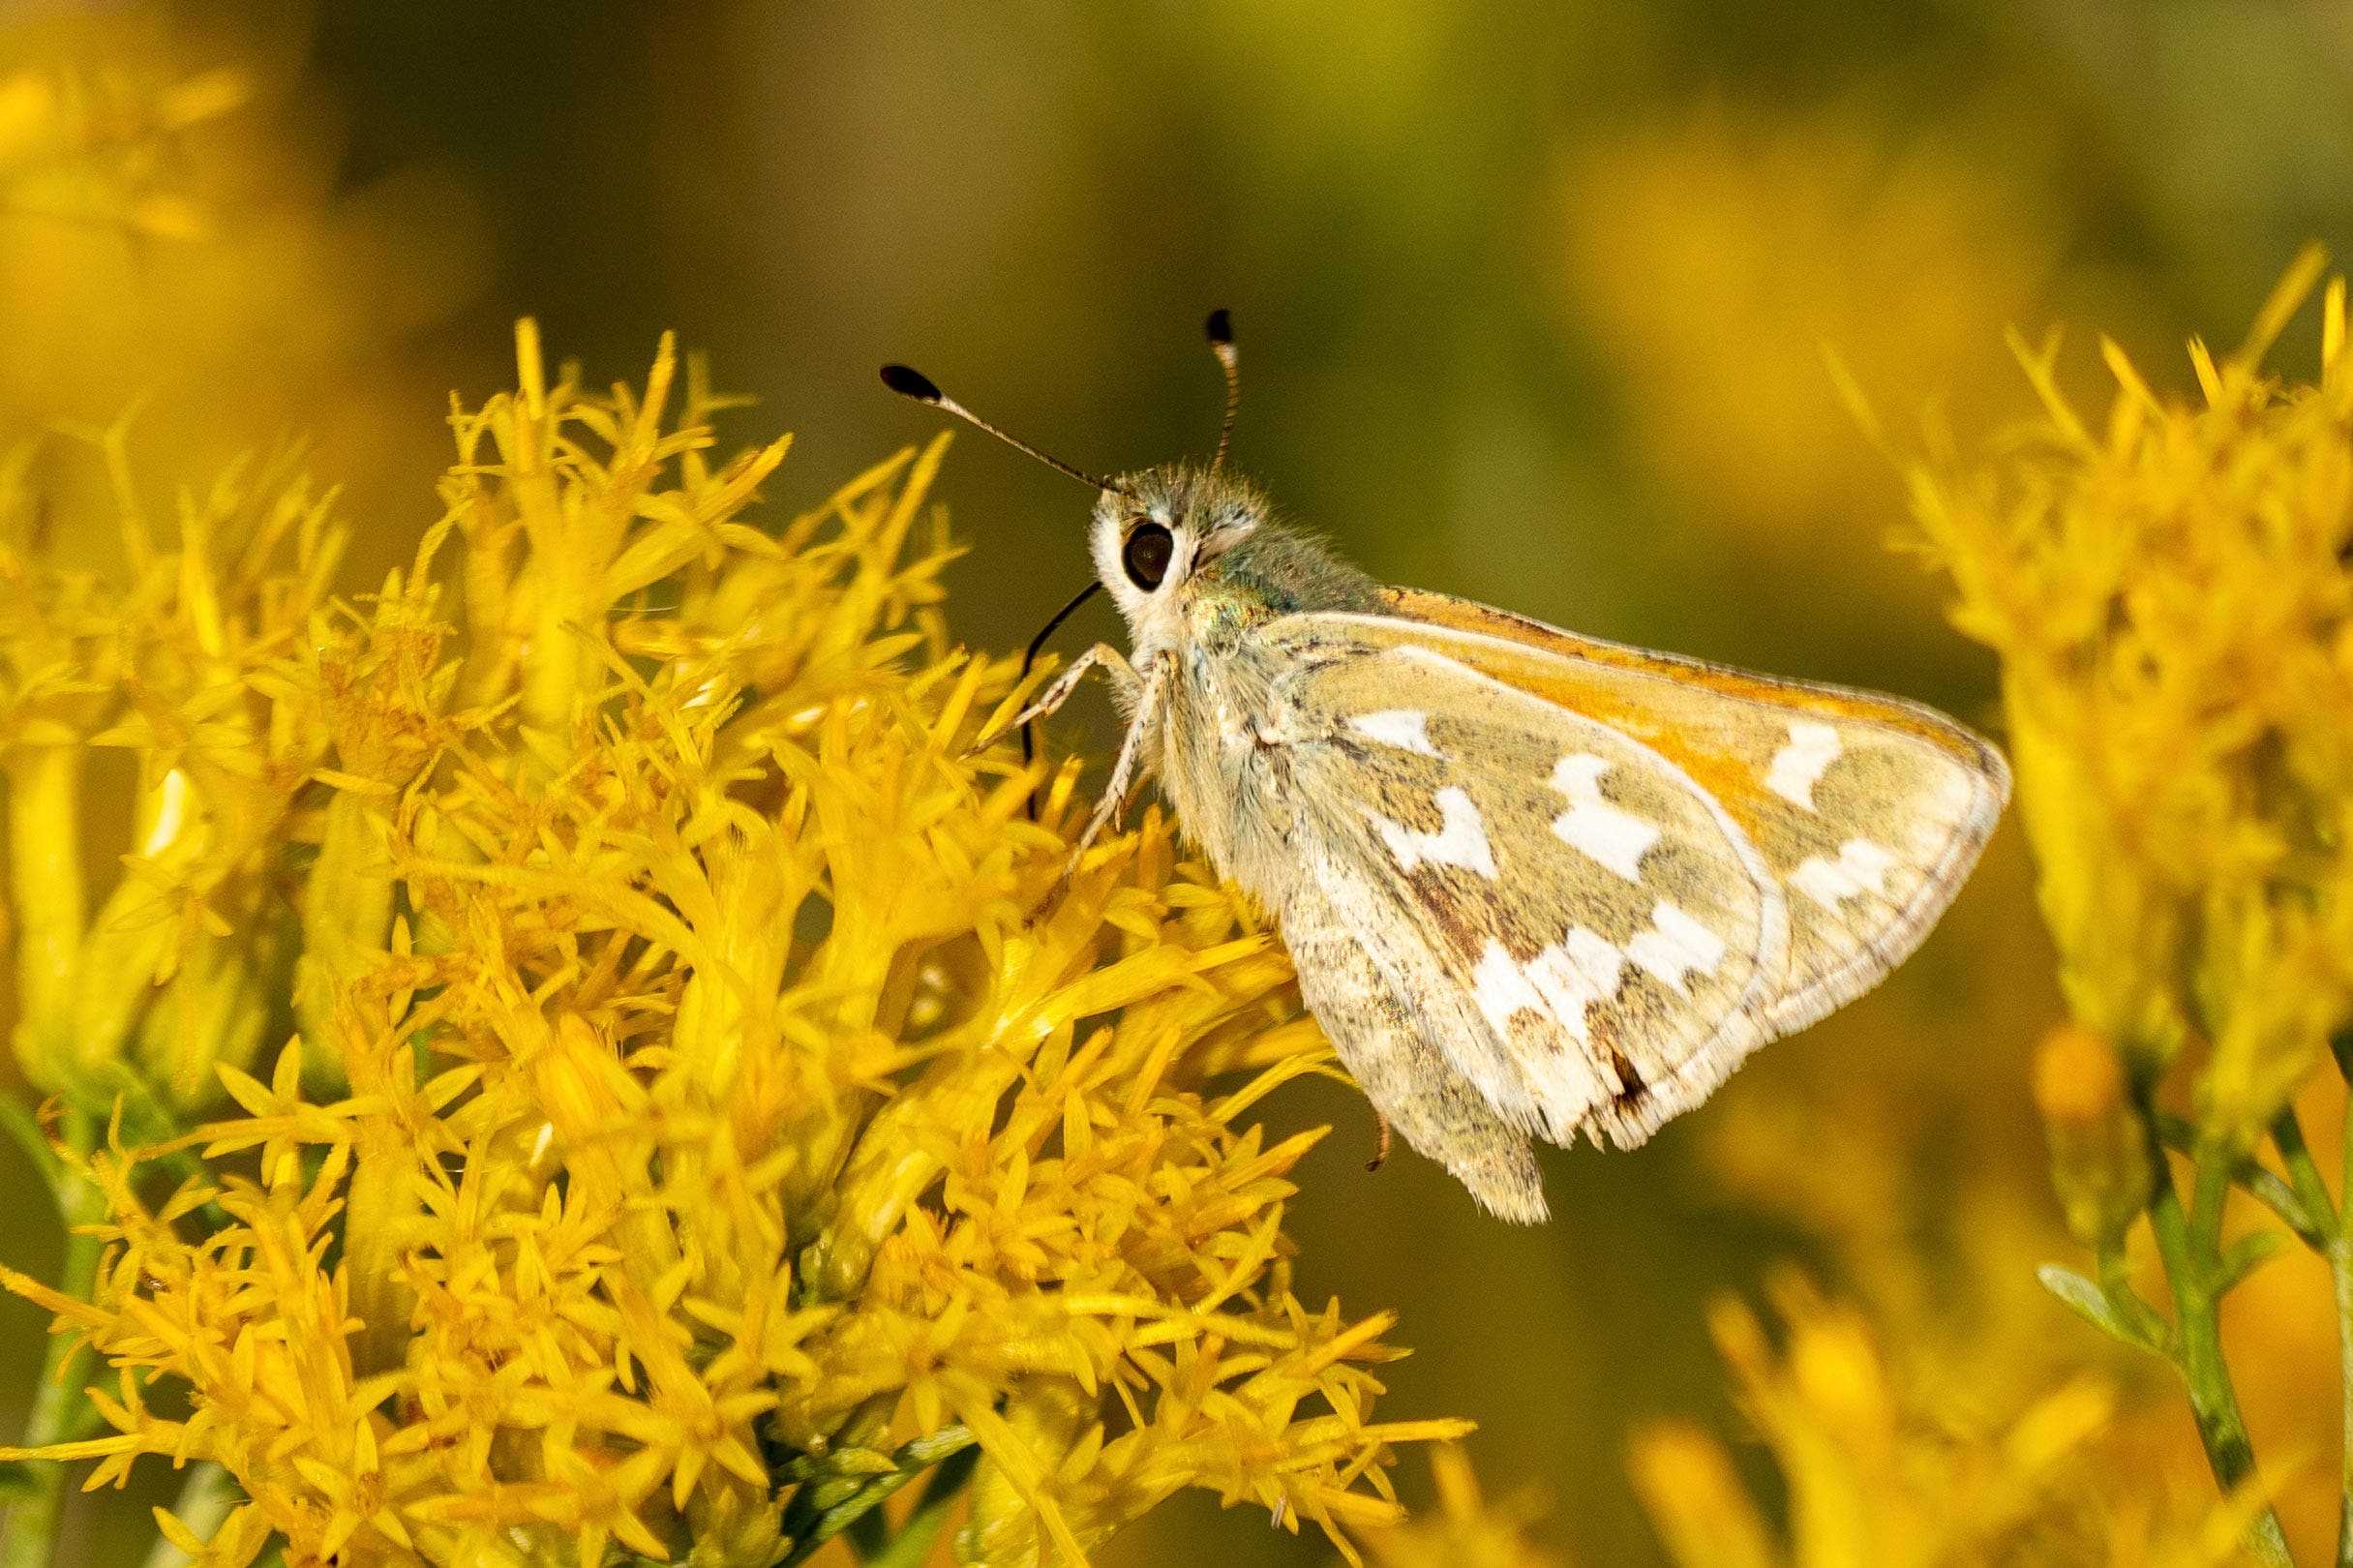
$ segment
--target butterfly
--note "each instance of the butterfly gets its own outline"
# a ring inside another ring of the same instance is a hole
[[[1227,377],[1226,416],[1215,459],[1097,479],[987,424],[904,365],[883,369],[891,389],[964,419],[1098,490],[1089,537],[1098,579],[1041,636],[1099,588],[1109,592],[1131,633],[1129,652],[1098,643],[1054,679],[1013,722],[1050,714],[1091,670],[1106,673],[1127,728],[1080,850],[1116,816],[1139,777],[1155,775],[1183,830],[1222,876],[1273,915],[1296,966],[1302,997],[1387,1127],[1452,1172],[1491,1213],[1524,1223],[1546,1218],[1532,1137],[1631,1147],[1711,1093],[1752,1051],[1861,995],[1912,952],[1960,889],[2008,799],[2008,769],[1997,749],[1943,713],[1892,696],[1769,677],[1592,639],[1440,593],[1379,585],[1312,536],[1275,521],[1261,493],[1223,467],[1238,397],[1238,360],[1226,312],[1207,331]]]

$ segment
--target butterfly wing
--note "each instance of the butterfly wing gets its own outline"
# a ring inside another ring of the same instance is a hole
[[[1431,1028],[1423,1010],[1378,963],[1359,934],[1396,917],[1394,891],[1323,852],[1306,858],[1283,908],[1282,924],[1304,997],[1366,1095],[1412,1147],[1444,1164],[1490,1211],[1509,1220],[1529,1224],[1547,1217],[1540,1175],[1524,1131],[1499,1113],[1486,1093],[1454,1065],[1443,1034]]]
[[[1807,1023],[1868,986],[1913,948],[1958,887],[1999,810],[2007,783],[1998,756],[1942,716],[1887,699],[1785,683],[1613,648],[1433,595],[1400,595],[1398,609],[1444,609],[1458,618],[1304,614],[1266,628],[1283,652],[1299,878],[1341,910],[1386,985],[1458,1071],[1509,1124],[1564,1141],[1580,1129],[1628,1146],[1706,1095],[1757,1044]]]
[[[1310,892],[1329,906],[1427,1038],[1509,1125],[1564,1142],[1585,1128],[1627,1145],[1702,1096],[1763,1037],[1762,1012],[1782,987],[1789,950],[1788,902],[1753,844],[1720,805],[1652,746],[1410,642],[1379,647],[1345,626],[1302,624],[1283,693],[1297,891],[1284,902],[1285,938],[1299,945],[1295,906]],[[1350,1039],[1324,1020],[1354,1068]]]
[[[1387,589],[1386,597],[1411,627],[1380,626],[1373,641],[1404,635],[1493,678],[1606,724],[1657,748],[1711,795],[1749,836],[1789,896],[1793,951],[1783,988],[1765,1012],[1772,1037],[1803,1028],[1869,989],[1917,946],[1966,880],[2009,796],[2009,770],[1998,750],[1935,709],[1882,694],[1773,678],[1580,636],[1466,601],[1420,590]]]

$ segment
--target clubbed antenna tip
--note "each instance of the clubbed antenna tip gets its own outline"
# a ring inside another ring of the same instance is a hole
[[[928,405],[939,406],[943,401],[943,394],[929,378],[906,365],[893,363],[881,366],[881,379],[891,391]]]
[[[889,390],[954,415],[1060,472],[1099,490],[1115,494],[1124,494],[1117,485],[1095,476],[1047,454],[983,419],[942,392],[929,378],[904,364],[889,363],[880,368],[881,378]]]

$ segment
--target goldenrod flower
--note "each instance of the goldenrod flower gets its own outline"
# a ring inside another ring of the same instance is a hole
[[[1466,1456],[1458,1444],[1439,1444],[1429,1451],[1437,1495],[1437,1508],[1427,1515],[1369,1532],[1366,1544],[1377,1568],[1557,1568],[1559,1559],[1531,1542],[1524,1527],[1542,1511],[1535,1497],[1523,1493],[1493,1504],[1487,1500]]]
[[[2266,1563],[2288,1561],[2287,1540],[2267,1507],[2219,1326],[2219,1300],[2294,1236],[2308,1243],[2335,1272],[2340,1347],[2353,1343],[2353,1199],[2330,1191],[2305,1140],[2294,1099],[2353,1024],[2353,362],[2346,357],[2343,281],[2325,290],[2319,383],[2292,385],[2263,372],[2263,356],[2321,278],[2325,259],[2315,248],[2291,266],[2238,352],[2218,357],[2191,342],[2198,402],[2160,398],[2112,342],[2101,347],[2118,390],[2103,421],[2087,420],[2058,389],[2057,345],[2016,349],[2044,409],[1994,465],[1972,469],[1942,456],[1913,468],[1913,504],[1926,547],[1958,588],[1957,624],[1998,651],[2019,802],[2074,1025],[2052,1038],[2036,1074],[2057,1182],[2076,1231],[2095,1248],[2095,1277],[2050,1265],[2041,1278],[2070,1307],[2119,1340],[2159,1353],[2179,1369],[2215,1473],[2227,1491],[2255,1499],[2247,1548]],[[2170,1319],[2140,1296],[2126,1243],[2144,1213],[2172,1310]],[[2229,1224],[2233,1187],[2268,1208],[2280,1226]],[[2339,1369],[2342,1409],[2353,1413],[2353,1364]],[[2166,1149],[2185,1159],[2186,1202]],[[2339,1479],[2353,1500],[2353,1453]]]
[[[1330,1062],[1272,934],[1191,861],[1157,812],[1063,879],[1075,770],[1056,774],[1032,824],[1033,773],[970,742],[1015,697],[1012,663],[950,648],[941,615],[949,544],[928,496],[946,442],[891,459],[781,526],[750,520],[784,441],[716,462],[705,377],[664,348],[643,389],[548,379],[530,323],[519,333],[519,390],[457,413],[444,517],[374,595],[331,598],[335,510],[284,467],[233,478],[184,516],[175,548],[133,534],[128,586],[59,577],[21,533],[7,558],[13,770],[18,903],[32,1000],[17,1046],[29,1072],[116,1135],[62,1155],[100,1196],[91,1299],[7,1275],[111,1369],[88,1400],[104,1428],[37,1456],[100,1459],[91,1486],[119,1482],[141,1455],[222,1466],[241,1499],[205,1537],[167,1518],[165,1532],[208,1564],[243,1565],[275,1538],[287,1563],[601,1563],[608,1549],[715,1564],[793,1561],[839,1531],[875,1539],[886,1498],[926,1482],[903,1527],[920,1543],[970,1477],[961,1553],[994,1564],[1071,1560],[1186,1486],[1345,1534],[1400,1517],[1384,1477],[1394,1442],[1461,1434],[1464,1422],[1375,1420],[1388,1319],[1306,1308],[1290,1291],[1286,1176],[1316,1132],[1269,1144],[1250,1113],[1269,1092]],[[142,766],[141,850],[109,924],[30,882],[25,851],[74,858],[75,769],[92,745],[130,747]]]
[[[1964,1419],[1929,1406],[1887,1360],[1856,1312],[1825,1301],[1797,1276],[1784,1273],[1770,1283],[1781,1343],[1747,1306],[1721,1302],[1710,1318],[1718,1347],[1732,1370],[1735,1400],[1764,1441],[1788,1493],[1785,1529],[1770,1523],[1719,1439],[1687,1422],[1660,1422],[1638,1435],[1631,1462],[1636,1487],[1678,1568],[1965,1568],[2001,1563],[2112,1564],[2116,1568],[2187,1568],[2239,1561],[2232,1538],[2247,1517],[2244,1505],[2183,1519],[2114,1484],[2132,1464],[2126,1455],[2101,1447],[2114,1398],[2097,1379],[2071,1378],[2016,1409]]]
[[[0,452],[25,465],[60,522],[54,548],[63,567],[108,568],[114,530],[102,523],[111,482],[130,492],[166,537],[179,486],[196,486],[257,442],[297,431],[372,517],[407,516],[407,493],[441,454],[442,434],[414,410],[440,397],[451,371],[421,335],[467,303],[487,269],[476,200],[447,174],[401,166],[367,175],[342,166],[337,136],[321,135],[319,87],[287,71],[307,46],[299,15],[240,6],[196,13],[155,0],[96,6],[13,6],[0,15],[0,295],[9,331],[0,365]],[[56,432],[88,437],[135,417],[138,464],[83,464]],[[413,524],[371,528],[358,550],[374,578],[414,542]]]
[[[2334,1527],[2353,1473],[2298,1461],[2334,1440],[2353,1389],[2313,1375],[2353,1333],[2353,1219],[2320,1171],[2340,1150],[2307,1148],[2300,1114],[2343,1115],[2343,1097],[2314,1070],[2348,1057],[2348,771],[2347,547],[2353,526],[2353,376],[2345,368],[2343,286],[2327,289],[2319,384],[2290,385],[2260,371],[2261,356],[2321,276],[2317,253],[2299,259],[2236,355],[2190,351],[2203,402],[2163,399],[2108,345],[2119,394],[2103,424],[2081,415],[2057,392],[2056,349],[2019,350],[2045,414],[1973,466],[1937,440],[1909,473],[1925,545],[1960,588],[1959,623],[1999,652],[2022,812],[2072,1020],[2051,1029],[2020,978],[2042,954],[2009,923],[1953,928],[1985,973],[1965,1009],[1890,1014],[1918,1040],[1898,1075],[1854,1073],[1848,1053],[1775,1070],[1784,1091],[1744,1087],[1707,1136],[1710,1162],[1743,1199],[1806,1228],[1855,1302],[1833,1305],[1785,1276],[1771,1286],[1779,1328],[1734,1305],[1713,1320],[1739,1402],[1788,1491],[1787,1523],[1756,1499],[1720,1439],[1688,1422],[1655,1425],[1634,1446],[1634,1481],[1673,1556],[1689,1564],[2287,1562],[2290,1539]],[[2066,1242],[2007,1168],[2035,1130],[1988,1081],[1989,1068],[2030,1084],[2064,1218],[2092,1253],[2088,1270],[2036,1263]],[[2180,1454],[2182,1422],[2139,1353],[2167,1362],[2187,1393],[2202,1454]],[[2293,1238],[2326,1265],[2268,1270],[2241,1299],[2227,1338],[2219,1303]],[[2034,1281],[2111,1338],[2066,1334]],[[2041,1040],[2033,1061],[2002,1062],[2003,1037]],[[2281,1461],[2258,1468],[2251,1427]],[[2221,1484],[2218,1495],[2196,1485],[2201,1457]]]
[[[2058,392],[2052,348],[2019,351],[2047,409],[1999,471],[1917,470],[1913,493],[1924,539],[1960,589],[1956,623],[2001,652],[2010,749],[2020,777],[2020,815],[2036,854],[2041,894],[2073,1011],[2152,1070],[2196,1037],[2215,1049],[2200,1091],[2220,1134],[2242,1149],[2258,1138],[2353,1006],[2353,904],[2340,896],[2353,870],[2341,815],[2353,799],[2353,755],[2340,719],[2353,696],[2353,667],[2338,634],[2353,595],[2339,558],[2353,527],[2352,370],[2340,355],[2343,289],[2334,286],[2322,384],[2287,388],[2259,370],[2260,357],[2317,277],[2314,255],[2284,283],[2240,353],[2218,359],[2192,344],[2203,406],[2161,401],[2112,343],[2102,347],[2120,389],[2102,427],[2088,423]]]
[[[2072,1230],[2081,1241],[2097,1249],[2114,1247],[2148,1203],[2152,1186],[2149,1131],[2128,1101],[2122,1065],[2110,1041],[2081,1025],[2065,1025],[2047,1035],[2035,1064],[2033,1085],[2036,1101],[2044,1121],[2054,1181]]]

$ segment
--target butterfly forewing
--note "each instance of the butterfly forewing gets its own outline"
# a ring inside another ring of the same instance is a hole
[[[1783,988],[1790,938],[1786,900],[1747,833],[1672,761],[1623,732],[1520,690],[1430,648],[1332,637],[1321,617],[1299,617],[1300,673],[1285,685],[1298,845],[1314,849],[1303,864],[1345,867],[1389,908],[1365,910],[1358,932],[1391,985],[1409,997],[1458,1069],[1517,1124],[1559,1140],[1589,1125],[1630,1142],[1713,1086],[1719,1068],[1755,1044],[1762,1011]]]
[[[1443,595],[1392,588],[1387,597],[1413,623],[1405,633],[1498,679],[1645,739],[1700,782],[1747,831],[1789,896],[1793,951],[1783,989],[1766,1010],[1772,1035],[1801,1028],[1869,988],[1916,947],[1967,877],[2008,795],[2008,769],[1997,750],[1933,709],[1880,694],[1776,678],[1585,638]]]
[[[1357,832],[1363,863],[1380,865],[1474,1005],[1465,1032],[1519,1069],[1541,1130],[1558,1137],[1578,1123],[1629,1144],[1704,1096],[1754,1046],[1810,1022],[1866,989],[1913,949],[1966,877],[2007,792],[1999,754],[1939,714],[1888,698],[1766,678],[1597,643],[1437,595],[1392,590],[1399,617],[1319,614],[1288,617],[1274,628],[1307,667],[1294,684],[1302,715],[1333,742],[1300,750],[1302,801],[1324,832]],[[1359,827],[1342,807],[1379,800]],[[1501,1070],[1464,1070],[1484,1089]]]

